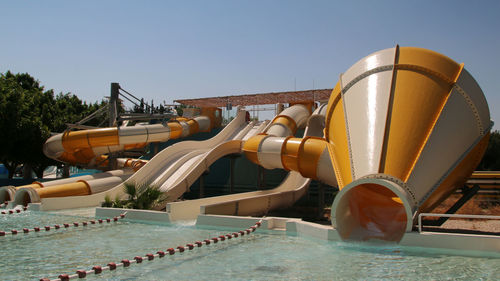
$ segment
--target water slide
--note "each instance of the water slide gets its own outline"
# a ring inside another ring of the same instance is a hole
[[[373,239],[399,242],[406,232],[411,231],[418,213],[429,211],[445,199],[458,187],[462,186],[478,164],[487,146],[492,124],[486,99],[478,84],[462,65],[443,55],[426,49],[398,46],[376,52],[362,59],[342,74],[330,97],[326,114],[325,139],[309,138],[298,139],[253,137],[245,143],[244,150],[249,159],[265,167],[281,167],[300,172],[303,176],[319,180],[329,184],[337,181],[340,191],[335,198],[332,207],[332,223],[344,240],[368,240]]]
[[[74,193],[83,195],[82,192],[88,192],[89,187],[95,190],[102,189],[104,184],[119,181],[127,178],[133,174],[134,170],[129,167],[90,175],[74,177],[43,182],[36,181],[31,184],[17,187],[9,186],[0,187],[0,203],[14,200],[16,192],[19,190],[25,190],[25,192],[30,192],[34,198],[33,202],[39,202],[40,198],[44,198],[46,195],[46,190],[52,190],[48,187],[54,187],[53,194],[54,197],[64,196],[68,196],[68,193]],[[37,192],[32,193],[34,189],[41,189]],[[23,199],[26,195],[22,195]]]
[[[266,127],[267,122],[256,123],[252,122],[240,129],[237,134],[233,136],[229,139],[216,145],[191,151],[172,164],[155,179],[152,183],[159,186],[162,191],[167,195],[169,201],[173,201],[181,197],[198,178],[217,160],[227,155],[241,153],[241,148],[244,140],[261,132]],[[166,205],[158,205],[157,209],[163,209]]]
[[[99,166],[106,165],[106,154],[143,147],[149,143],[156,142],[164,142],[170,139],[175,139],[188,136],[198,132],[208,132],[213,128],[219,125],[221,120],[220,109],[214,108],[202,109],[202,115],[192,118],[185,118],[181,117],[167,123],[147,125],[141,125],[121,127],[114,127],[75,131],[69,131],[53,136],[47,140],[44,146],[44,154],[48,157],[56,160],[74,165]]]
[[[199,132],[207,132],[220,125],[221,119],[220,109],[214,108],[205,108],[200,111],[202,115],[191,118],[181,117],[167,123],[148,125],[139,125],[128,127],[124,126],[120,127],[94,129],[78,131],[71,131],[56,135],[48,139],[44,145],[44,153],[49,157],[59,161],[88,166],[108,166],[107,155],[104,154],[143,147],[150,142],[161,142],[187,136]],[[131,173],[116,176],[111,172],[100,174],[99,179],[83,179],[73,178],[53,181],[48,184],[43,184],[36,182],[30,185],[13,188],[6,188],[0,189],[0,200],[3,193],[16,204],[26,204],[32,202],[40,202],[40,198],[63,197],[100,193],[121,183],[131,175]],[[131,167],[136,171],[145,165],[147,161],[137,159],[117,158],[116,167]],[[109,175],[108,179],[104,178]]]
[[[243,216],[253,216],[266,214],[268,211],[291,206],[304,195],[311,180],[311,179],[303,177],[299,172],[291,171],[280,185],[274,189],[242,193],[178,202],[174,202],[167,204],[166,210],[170,215],[170,220],[187,220],[194,219],[200,214],[236,215]],[[316,137],[322,137],[326,110],[326,105],[322,105],[307,119],[309,114],[303,106],[297,106],[288,108],[275,118],[272,124],[261,136],[286,136],[290,137],[293,132],[293,125],[291,130],[282,131],[283,120],[280,116],[288,116],[293,119],[295,123],[301,126],[308,122],[303,136]],[[280,130],[273,129],[272,125],[279,126]],[[299,114],[295,113],[289,114],[290,111],[301,113]],[[283,125],[287,126],[288,122]]]
[[[266,124],[260,124],[256,127],[254,123],[247,124],[246,119],[246,111],[240,110],[235,118],[220,132],[214,137],[208,140],[202,141],[186,141],[180,142],[168,147],[160,152],[134,174],[123,183],[119,184],[104,192],[83,196],[76,196],[61,198],[41,198],[42,210],[49,210],[84,207],[98,206],[103,202],[106,195],[113,199],[124,195],[123,190],[124,183],[132,183],[137,185],[144,184],[156,184],[167,192],[165,182],[169,180],[173,182],[174,188],[170,187],[168,191],[169,200],[175,200],[176,196],[180,196],[215,160],[226,155],[234,153],[239,153],[241,149],[241,139],[251,132],[258,133],[259,128],[263,128]],[[177,180],[172,180],[174,175]]]

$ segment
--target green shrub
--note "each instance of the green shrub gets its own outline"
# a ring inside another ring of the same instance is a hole
[[[147,210],[152,209],[159,205],[163,203],[168,199],[167,195],[160,190],[158,186],[143,184],[138,185],[131,183],[125,183],[123,189],[128,198],[124,199],[121,199],[117,196],[113,202],[109,196],[105,196],[105,200],[102,204],[103,207],[123,208],[136,209],[145,209]]]

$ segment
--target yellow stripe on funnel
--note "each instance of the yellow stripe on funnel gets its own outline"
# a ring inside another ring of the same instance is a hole
[[[330,97],[327,109],[325,131],[325,136],[330,145],[328,147],[333,160],[335,172],[337,177],[338,184],[340,189],[351,182],[352,182],[352,176],[348,143],[344,112],[340,89],[340,83],[337,83]]]
[[[429,50],[409,47],[401,47],[396,71],[393,101],[389,134],[387,139],[385,159],[381,172],[406,181],[413,166],[427,138],[435,123],[450,92],[453,82],[460,72],[461,66],[447,57]]]

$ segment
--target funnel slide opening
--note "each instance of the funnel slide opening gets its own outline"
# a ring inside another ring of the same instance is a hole
[[[347,240],[364,241],[373,239],[386,241],[399,242],[407,230],[412,228],[412,211],[409,203],[401,188],[394,183],[384,180],[376,179],[378,180],[362,180],[354,182],[344,188],[337,196],[332,207],[332,222],[334,224],[343,240]]]

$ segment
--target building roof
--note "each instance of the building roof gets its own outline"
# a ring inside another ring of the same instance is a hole
[[[263,105],[264,104],[289,103],[298,103],[328,100],[331,93],[332,89],[319,89],[315,90],[293,91],[255,94],[236,95],[193,99],[187,99],[176,100],[174,101],[185,105],[200,107],[224,107],[229,103],[233,106]]]

